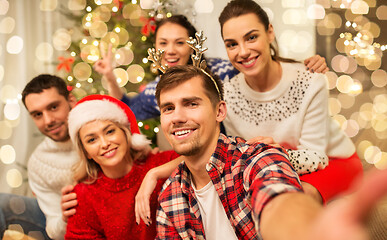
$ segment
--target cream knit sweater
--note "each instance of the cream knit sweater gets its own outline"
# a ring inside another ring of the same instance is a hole
[[[78,156],[73,147],[71,140],[64,142],[56,142],[51,139],[46,137],[42,143],[37,147],[31,156],[28,163],[28,170],[29,184],[33,192],[36,196],[39,206],[46,217],[46,231],[50,238],[55,239],[64,239],[64,235],[66,230],[66,223],[62,220],[61,207],[61,188],[65,186],[73,183],[71,167],[78,160]]]

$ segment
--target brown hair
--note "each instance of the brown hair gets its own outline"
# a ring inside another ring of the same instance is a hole
[[[229,19],[239,17],[239,16],[251,13],[256,15],[260,21],[264,25],[266,32],[269,28],[270,22],[267,14],[262,8],[262,7],[252,0],[231,0],[222,11],[218,19],[220,24],[222,39],[223,37],[223,26]],[[283,58],[278,55],[278,44],[276,38],[273,43],[269,45],[272,53],[272,59],[276,61],[291,62],[293,63],[298,62],[292,59]]]
[[[156,88],[156,97],[158,105],[160,105],[160,95],[162,90],[166,90],[171,89],[195,77],[200,77],[202,80],[203,87],[207,96],[208,96],[214,108],[218,102],[223,99],[223,85],[219,78],[215,76],[211,75],[213,80],[203,72],[203,70],[197,67],[190,65],[185,65],[183,66],[175,66],[166,70],[166,72],[162,75],[158,84]],[[216,87],[218,87],[219,93]]]

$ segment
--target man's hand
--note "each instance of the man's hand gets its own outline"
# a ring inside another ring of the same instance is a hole
[[[306,194],[310,196],[314,199],[319,203],[322,204],[323,202],[322,196],[321,195],[317,189],[312,185],[306,182],[301,181],[301,184],[305,193]]]
[[[68,218],[69,217],[75,214],[76,212],[75,206],[78,204],[77,199],[76,193],[73,193],[74,186],[71,185],[67,185],[61,189],[62,195],[61,203],[62,213],[62,217],[63,221],[67,222]]]
[[[308,239],[319,240],[368,240],[369,238],[364,224],[372,209],[381,198],[387,194],[387,170],[373,170],[366,176],[358,189],[354,194],[344,198],[342,198],[331,203],[323,210],[312,228],[312,236]]]

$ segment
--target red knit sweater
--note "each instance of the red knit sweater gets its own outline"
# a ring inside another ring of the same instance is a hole
[[[95,240],[100,239],[134,239],[138,240],[145,239],[154,239],[156,234],[156,225],[155,216],[158,205],[157,196],[161,188],[163,181],[159,181],[152,195],[150,200],[152,224],[148,227],[142,222],[138,225],[136,224],[134,207],[136,194],[146,173],[150,169],[170,161],[178,156],[174,151],[166,151],[155,155],[151,154],[143,164],[134,164],[130,172],[124,177],[117,179],[111,179],[107,177],[100,171],[99,178],[92,184],[81,183],[76,185],[74,191],[77,195],[78,204],[76,208],[76,214],[68,219],[67,231],[64,239],[91,239]]]

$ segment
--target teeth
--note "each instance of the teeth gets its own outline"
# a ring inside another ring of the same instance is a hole
[[[115,149],[113,149],[109,151],[104,154],[104,155],[108,155],[112,153]]]
[[[243,62],[243,65],[248,65],[252,64],[255,60],[255,58],[251,59],[251,60],[247,62]]]
[[[178,61],[178,59],[167,59],[168,62],[173,63]]]
[[[192,131],[190,130],[181,130],[183,131],[178,131],[174,133],[176,136],[179,136],[190,133]]]

